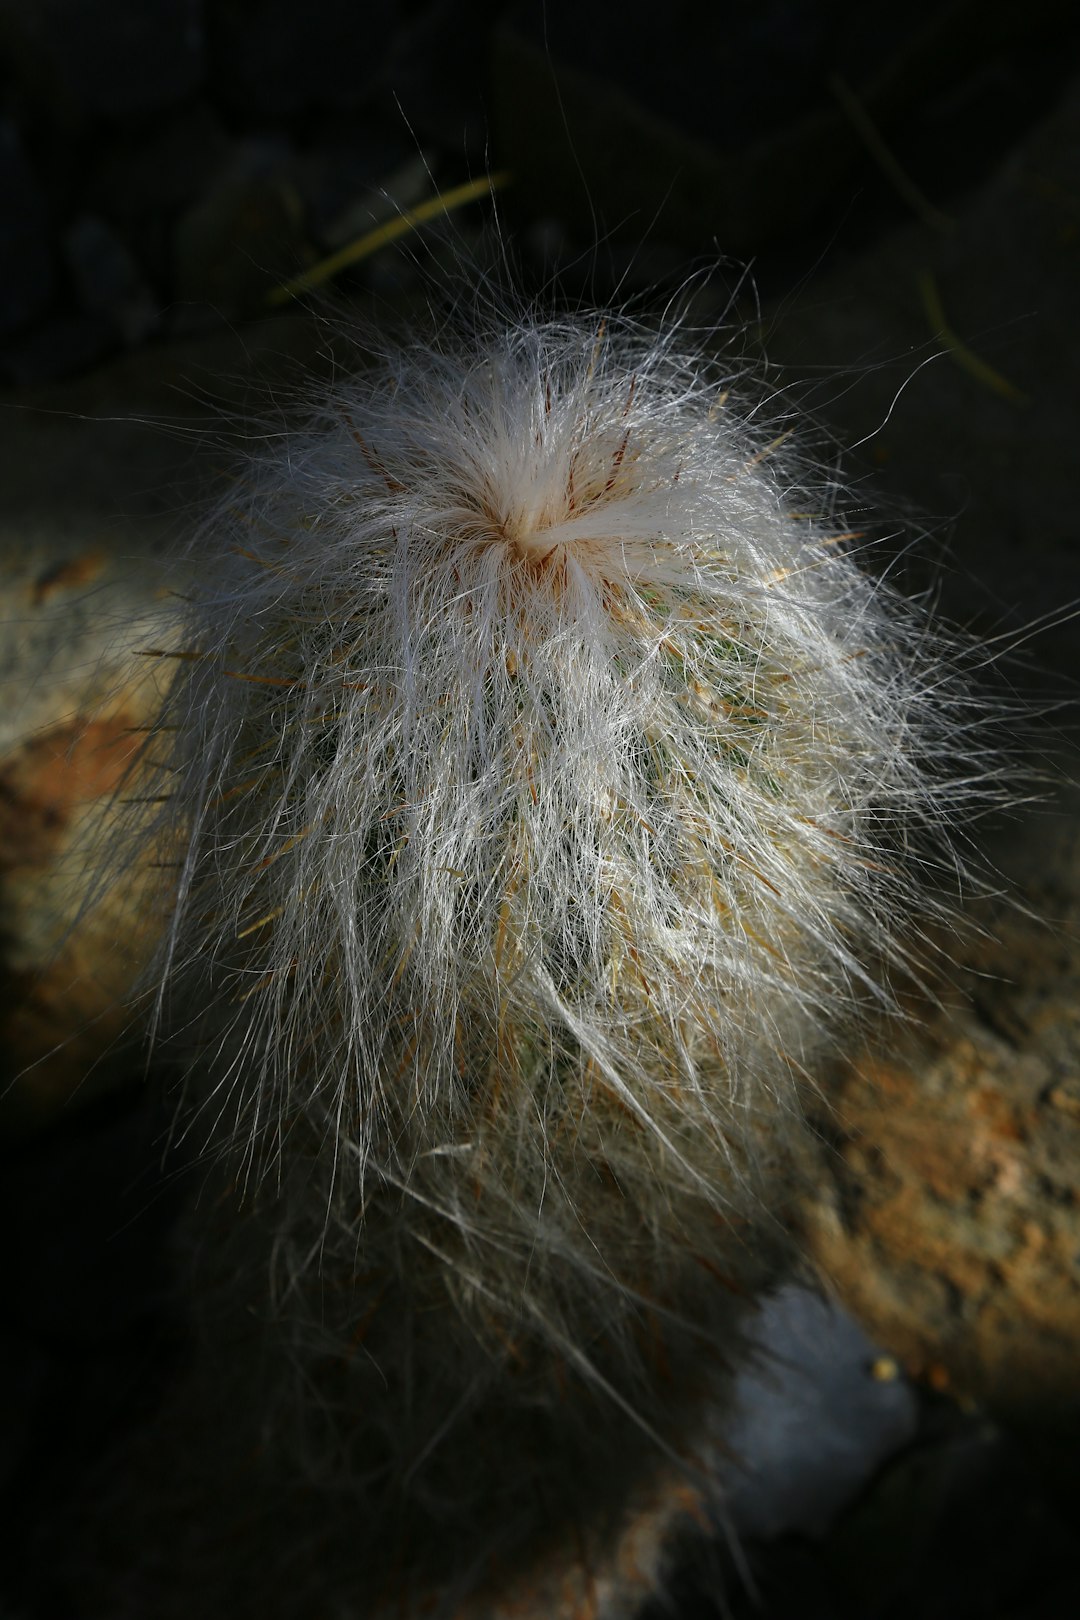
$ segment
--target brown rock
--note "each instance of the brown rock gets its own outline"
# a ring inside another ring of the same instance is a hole
[[[1080,1414],[1080,1086],[1080,872],[1075,837],[1063,819],[1064,836],[1036,835],[1037,875],[1024,880],[1020,906],[1000,908],[990,934],[969,951],[949,1008],[927,1014],[918,1034],[909,1029],[889,1055],[863,1054],[835,1076],[835,1095],[842,1131],[833,1183],[818,1191],[807,1215],[808,1239],[822,1276],[874,1336],[918,1376],[1028,1421],[1060,1423]],[[1054,913],[1053,926],[1035,919]]]

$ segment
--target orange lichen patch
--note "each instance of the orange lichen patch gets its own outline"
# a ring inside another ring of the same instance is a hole
[[[968,1099],[968,1109],[991,1139],[1012,1142],[1023,1142],[1026,1132],[1015,1105],[998,1090],[989,1086],[979,1086],[970,1093]]]
[[[48,859],[67,826],[77,805],[114,793],[131,767],[137,747],[130,732],[131,716],[122,712],[103,720],[76,719],[25,743],[0,764],[0,870],[25,865],[37,865]]]
[[[78,1094],[89,1096],[112,1084],[138,1060],[121,1054],[120,1039],[132,1025],[131,995],[163,909],[149,903],[148,884],[165,882],[158,874],[131,872],[122,884],[106,885],[93,905],[86,905],[93,883],[102,876],[89,853],[100,844],[115,795],[136,767],[141,739],[132,733],[132,713],[124,709],[95,719],[77,717],[25,741],[0,762],[0,1014],[4,1069],[0,1079],[0,1128],[19,1130],[43,1123]]]
[[[58,593],[90,584],[99,576],[105,566],[105,559],[101,552],[94,550],[64,561],[51,567],[39,575],[32,588],[32,599],[35,605],[41,605]]]

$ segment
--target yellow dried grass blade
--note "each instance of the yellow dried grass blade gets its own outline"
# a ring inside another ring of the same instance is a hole
[[[955,221],[931,203],[906,172],[884,139],[864,105],[840,75],[834,73],[829,80],[830,88],[863,144],[882,172],[915,215],[928,225],[941,232],[952,232]]]
[[[946,346],[958,364],[984,386],[1019,406],[1030,405],[1030,396],[1011,382],[964,343],[947,321],[937,284],[931,272],[925,269],[918,274],[918,284],[927,318],[936,335]]]
[[[498,172],[458,186],[398,215],[322,260],[299,276],[271,290],[266,299],[268,306],[278,307],[331,280],[342,271],[361,261],[386,245],[432,219],[443,216],[506,185],[509,179],[507,172]]]

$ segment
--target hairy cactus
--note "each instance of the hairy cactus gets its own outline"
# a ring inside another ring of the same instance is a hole
[[[260,1345],[255,1427],[314,1484],[411,1525],[433,1567],[465,1569],[479,1545],[532,1534],[577,1492],[623,1498],[617,1458],[660,1442],[681,1453],[696,1389],[735,1353],[744,1302],[775,1273],[790,1186],[816,1145],[803,1113],[826,1044],[889,995],[971,772],[966,709],[947,648],[860,561],[830,506],[718,368],[679,336],[600,317],[482,323],[470,336],[406,345],[323,394],[302,426],[268,441],[200,532],[175,638],[160,648],[179,670],[147,749],[161,769],[161,813],[140,837],[177,870],[176,900],[157,971],[160,1022],[180,1025],[191,1051],[184,1117],[247,1192],[236,1284]]]

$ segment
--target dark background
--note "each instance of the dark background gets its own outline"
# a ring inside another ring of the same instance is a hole
[[[0,303],[0,366],[12,382],[37,382],[87,369],[118,350],[256,311],[267,288],[397,211],[490,170],[512,175],[498,206],[522,279],[533,282],[557,263],[566,294],[586,284],[595,298],[663,287],[705,260],[750,266],[761,299],[781,298],[916,215],[849,109],[854,96],[939,225],[999,168],[1070,86],[1080,25],[1065,1],[885,0],[871,7],[844,0],[625,0],[617,6],[601,0],[314,0],[301,10],[287,0],[2,0],[1,9],[0,191],[3,197]],[[403,260],[384,257],[350,277],[344,290],[404,280]],[[483,211],[474,207],[458,223],[466,243],[475,237]]]

